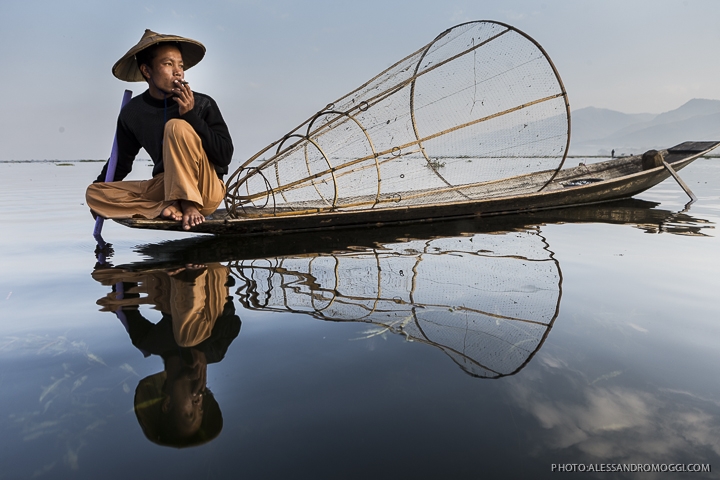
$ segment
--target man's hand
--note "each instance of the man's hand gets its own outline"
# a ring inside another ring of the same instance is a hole
[[[194,108],[194,95],[188,84],[179,80],[175,80],[175,88],[171,89],[174,95],[173,99],[179,104],[179,115],[182,116]]]

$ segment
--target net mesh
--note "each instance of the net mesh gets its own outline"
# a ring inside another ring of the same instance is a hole
[[[569,111],[565,90],[555,68],[543,49],[525,34],[503,23],[480,21],[459,25],[444,32],[429,44],[384,71],[365,84],[314,115],[310,119],[248,160],[229,177],[226,207],[230,216],[285,215],[312,212],[427,205],[478,199],[503,195],[504,189],[495,185],[498,180],[544,171],[548,183],[565,161],[569,137]],[[543,187],[536,183],[528,187],[534,192]]]
[[[417,241],[387,245],[373,251],[274,258],[233,262],[230,269],[240,280],[237,292],[242,304],[249,309],[307,314],[322,320],[364,322],[375,325],[370,335],[387,332],[405,335],[407,339],[426,343],[440,348],[468,373],[476,377],[494,378],[513,374],[523,367],[542,344],[558,313],[562,278],[559,267],[543,238],[535,231],[524,231],[505,235],[479,235]],[[513,252],[526,252],[522,257]]]

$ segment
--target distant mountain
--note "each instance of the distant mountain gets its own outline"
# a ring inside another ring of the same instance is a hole
[[[651,123],[656,124],[663,124],[686,120],[695,116],[707,115],[720,113],[720,100],[700,99],[692,99],[677,109],[657,115]]]
[[[692,99],[677,109],[659,114],[626,114],[611,110],[588,107],[572,112],[572,130],[570,155],[608,155],[614,149],[617,154],[640,153],[652,148],[665,148],[689,140],[720,140],[720,100],[702,99]]]
[[[652,114],[627,114],[611,110],[592,107],[586,107],[572,112],[572,143],[603,138],[629,126],[650,121],[658,115]]]

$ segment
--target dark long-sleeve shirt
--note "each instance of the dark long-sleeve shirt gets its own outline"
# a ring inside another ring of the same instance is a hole
[[[137,308],[123,309],[127,323],[127,327],[132,343],[147,356],[147,354],[156,354],[164,357],[188,348],[178,346],[173,331],[172,317],[166,313],[162,313],[162,318],[156,325],[147,320]],[[205,353],[208,363],[216,363],[223,359],[230,345],[238,335],[241,327],[241,320],[236,314],[231,296],[225,304],[222,314],[217,318],[210,337],[196,346],[189,348],[195,348]]]
[[[120,181],[130,173],[135,158],[141,148],[145,149],[154,163],[153,177],[164,171],[162,156],[162,143],[165,122],[173,118],[181,118],[190,124],[201,139],[203,148],[220,179],[228,172],[228,167],[232,159],[233,149],[232,141],[226,124],[215,101],[207,95],[194,91],[194,108],[183,116],[179,115],[179,105],[171,98],[164,100],[154,99],[147,90],[142,94],[133,98],[121,111],[117,123],[118,161],[113,181]],[[108,166],[107,161],[96,181],[104,182]]]

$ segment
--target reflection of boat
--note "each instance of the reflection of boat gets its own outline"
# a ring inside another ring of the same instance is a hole
[[[240,281],[237,293],[245,308],[264,311],[303,313],[322,320],[364,322],[380,327],[369,335],[388,333],[403,334],[408,340],[422,342],[440,348],[470,375],[485,378],[496,378],[513,374],[522,369],[542,345],[559,311],[562,277],[559,266],[539,232],[530,230],[499,235],[478,235],[409,241],[360,252],[290,256],[232,262],[231,269]]]
[[[463,235],[469,233],[482,233],[520,231],[548,224],[567,223],[601,223],[630,225],[650,233],[669,233],[687,235],[704,235],[703,231],[714,226],[711,222],[684,213],[655,208],[659,203],[636,199],[629,199],[605,204],[526,213],[517,215],[481,218],[471,218],[419,224],[389,226],[379,229],[344,229],[335,231],[298,233],[265,237],[260,241],[247,240],[240,242],[230,236],[200,236],[140,246],[136,251],[147,258],[136,266],[146,269],[149,265],[168,266],[190,263],[224,262],[245,259],[304,254],[328,253],[374,247],[381,244],[410,239]]]
[[[648,166],[641,155],[560,170],[550,183],[541,189],[539,182],[546,183],[548,172],[533,173],[484,184],[465,199],[442,204],[394,207],[388,206],[362,210],[322,209],[308,210],[302,214],[277,215],[273,214],[252,214],[253,207],[245,207],[249,214],[238,218],[232,218],[223,210],[216,212],[213,217],[192,230],[205,233],[262,234],[285,232],[322,231],[330,229],[367,225],[399,224],[439,219],[513,214],[612,201],[631,197],[652,187],[671,176],[671,169],[680,170],[699,157],[715,148],[720,142],[687,142],[662,152],[667,165]],[[132,218],[117,221],[127,226],[138,228],[181,230],[180,223],[166,220]]]
[[[561,270],[540,233],[541,225],[557,223],[589,223],[627,224],[650,232],[664,232],[687,235],[704,235],[702,230],[713,227],[707,220],[655,208],[658,203],[632,199],[605,204],[529,213],[515,216],[478,218],[371,229],[343,230],[264,237],[261,241],[238,242],[230,237],[195,237],[139,247],[138,251],[148,259],[125,267],[137,271],[158,268],[172,268],[177,265],[227,262],[240,282],[237,293],[243,305],[248,309],[302,313],[322,320],[367,322],[374,325],[375,333],[385,332],[401,334],[412,340],[436,346],[445,352],[468,373],[487,378],[512,374],[522,368],[541,347],[557,315],[561,294]]]

